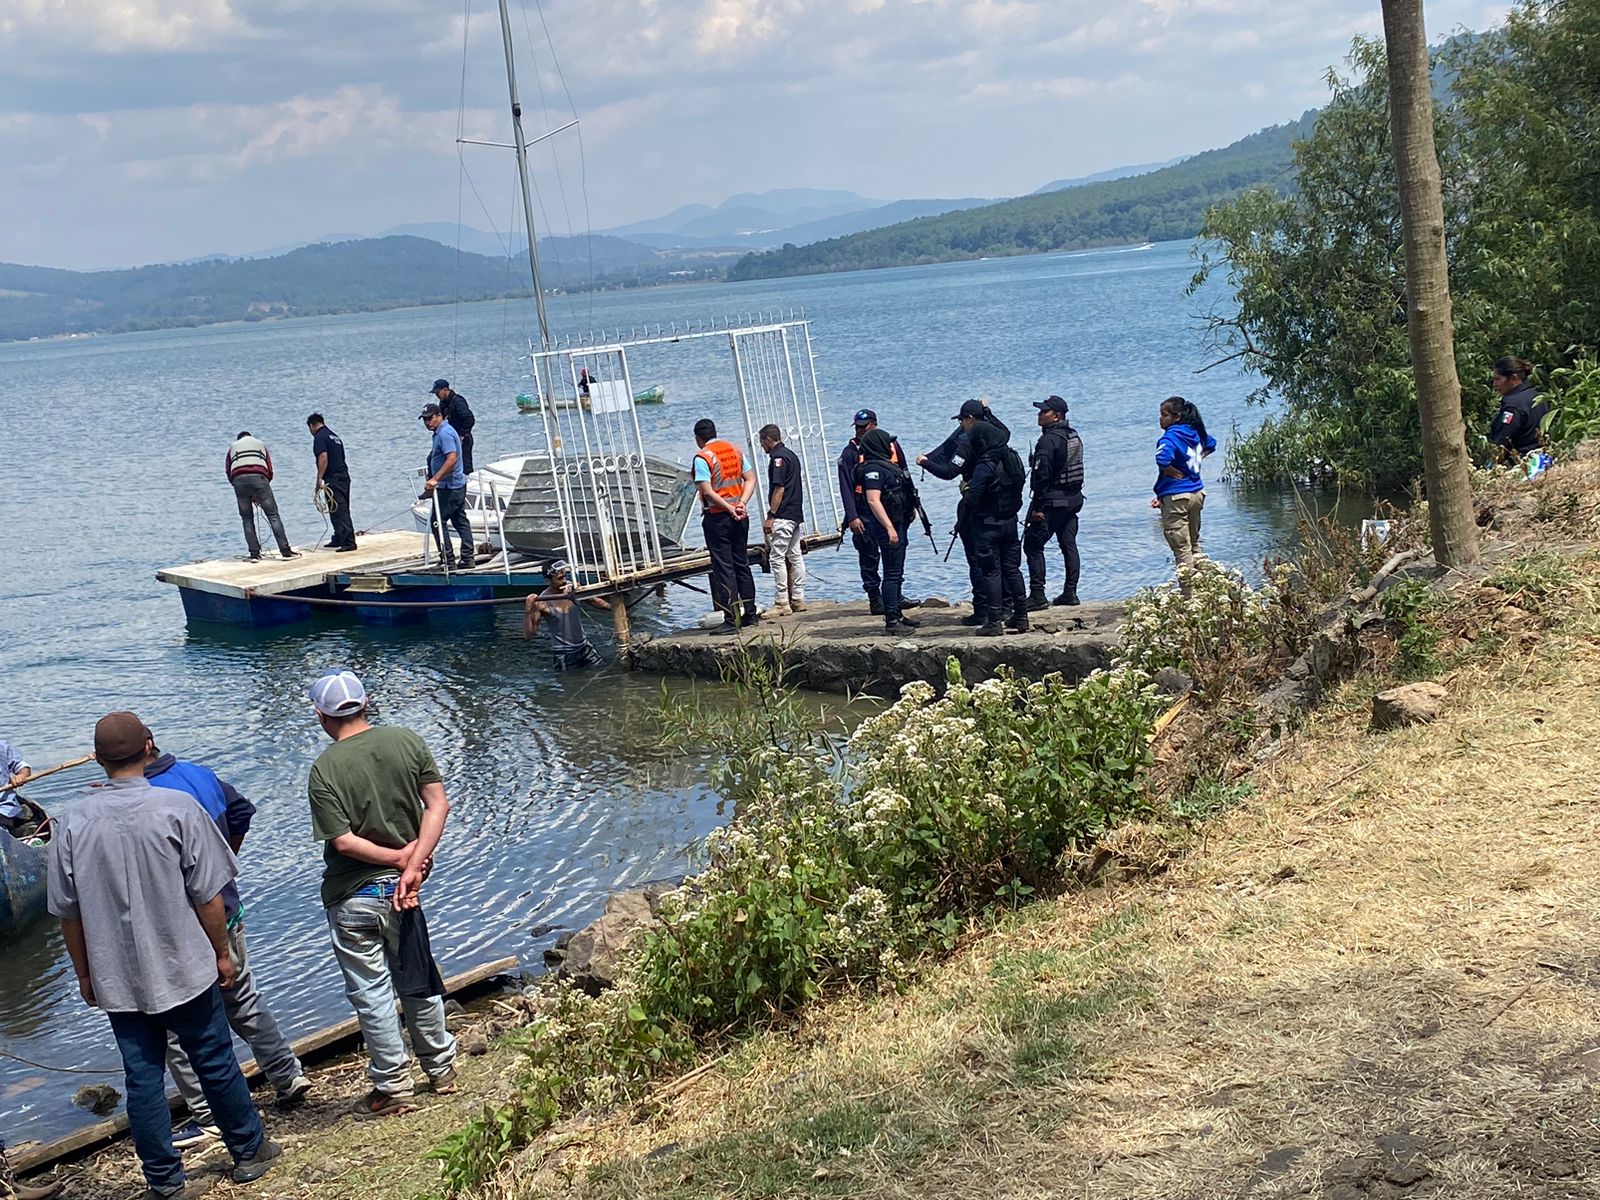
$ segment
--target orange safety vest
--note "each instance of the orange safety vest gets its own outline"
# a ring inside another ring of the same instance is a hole
[[[891,441],[891,450],[890,463],[903,471],[907,470],[901,454],[900,446],[897,441]],[[866,462],[865,452],[860,449],[859,443],[856,443],[858,451],[858,467]],[[857,495],[864,495],[864,488],[857,483],[854,490]]]
[[[738,448],[726,440],[716,439],[706,443],[697,456],[706,462],[709,469],[711,486],[718,495],[731,502],[737,503],[744,493],[744,464],[742,455]],[[722,511],[709,506],[705,506],[705,511]]]

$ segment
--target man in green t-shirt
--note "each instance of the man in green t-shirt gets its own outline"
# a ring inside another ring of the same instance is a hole
[[[446,1027],[443,994],[414,994],[439,990],[417,898],[449,812],[441,775],[424,741],[408,729],[371,726],[366,718],[367,696],[361,681],[350,671],[332,671],[316,680],[309,693],[324,730],[333,741],[312,766],[308,786],[314,836],[324,844],[325,865],[321,893],[332,933],[333,948],[368,1051],[371,1089],[354,1107],[359,1116],[383,1116],[408,1110],[415,1092],[400,1020],[395,1016],[397,993],[413,1046],[435,1094],[454,1091],[456,1045]],[[420,988],[400,981],[420,971],[425,983]]]

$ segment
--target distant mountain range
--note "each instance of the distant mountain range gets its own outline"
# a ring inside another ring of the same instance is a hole
[[[1191,235],[1206,205],[1255,182],[1288,179],[1291,139],[1308,131],[1310,115],[1298,123],[1263,131],[1232,146],[1169,162],[1126,166],[1079,178],[1057,180],[1020,199],[870,199],[849,191],[797,188],[734,195],[717,205],[686,205],[655,218],[585,236],[540,238],[541,265],[549,288],[630,287],[685,279],[748,278],[925,262]],[[158,266],[88,273],[0,263],[0,340],[135,330],[528,295],[530,290],[524,240],[443,222],[399,225],[375,237],[344,235],[242,255],[219,254]]]
[[[803,245],[795,244],[744,257],[728,271],[728,279],[741,280],[920,264],[1191,237],[1200,230],[1206,208],[1249,187],[1264,183],[1286,188],[1293,184],[1293,142],[1310,134],[1316,117],[1313,111],[1292,123],[1262,130],[1224,148],[1200,153],[1169,166],[1121,169],[1106,181],[1063,181],[1025,197],[913,220]]]

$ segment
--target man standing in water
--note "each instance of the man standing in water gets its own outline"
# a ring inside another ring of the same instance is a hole
[[[234,1053],[221,993],[235,985],[236,971],[228,943],[222,891],[236,876],[236,860],[218,829],[188,794],[149,785],[143,770],[152,748],[149,731],[135,713],[114,711],[95,726],[94,754],[109,779],[59,819],[48,860],[48,908],[58,919],[84,1002],[106,1011],[124,1065],[129,1125],[148,1186],[147,1198],[199,1195],[199,1182],[186,1183],[182,1159],[173,1144],[165,1087],[166,1035],[174,1033],[190,1060],[234,1162],[232,1180],[243,1184],[262,1177],[282,1150],[266,1137]]]
[[[242,523],[250,561],[260,561],[261,547],[255,524],[254,508],[259,507],[266,516],[282,557],[288,560],[298,556],[289,544],[270,483],[274,474],[270,454],[264,444],[246,431],[240,431],[225,455],[225,473],[235,492],[237,507]]]
[[[549,620],[555,668],[559,671],[581,669],[603,665],[603,659],[585,636],[579,604],[573,597],[569,576],[570,566],[565,560],[556,560],[547,570],[547,588],[537,596],[530,596],[525,599],[524,632],[526,639],[535,636],[541,620]],[[583,601],[599,609],[610,610],[610,603],[601,597],[592,597]]]
[[[313,438],[313,448],[316,467],[316,487],[319,491],[325,487],[331,499],[329,517],[333,532],[327,547],[343,552],[354,551],[357,547],[350,509],[350,479],[342,439],[324,423],[322,413],[314,412],[307,417],[307,426]]]
[[[397,994],[410,1040],[434,1094],[450,1094],[456,1087],[456,1043],[446,1026],[443,991],[429,947],[418,896],[450,810],[440,773],[425,742],[410,729],[372,726],[367,719],[368,696],[360,679],[348,670],[335,670],[314,681],[308,693],[323,729],[334,744],[323,751],[311,769],[308,787],[314,837],[325,845],[321,897],[331,931],[333,949],[368,1052],[371,1088],[352,1108],[361,1117],[394,1115],[412,1108],[416,1088],[396,1006]]]

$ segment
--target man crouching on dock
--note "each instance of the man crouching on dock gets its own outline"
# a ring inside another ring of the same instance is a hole
[[[411,1109],[416,1089],[396,1007],[397,993],[413,1046],[434,1094],[454,1092],[456,1043],[446,1026],[442,983],[434,964],[418,899],[450,808],[434,757],[417,733],[396,727],[373,727],[367,720],[368,698],[360,678],[345,669],[322,675],[309,690],[323,730],[334,742],[312,765],[308,785],[314,836],[324,844],[325,865],[321,893],[331,931],[333,949],[368,1052],[371,1090],[353,1106],[359,1117],[389,1116]]]

